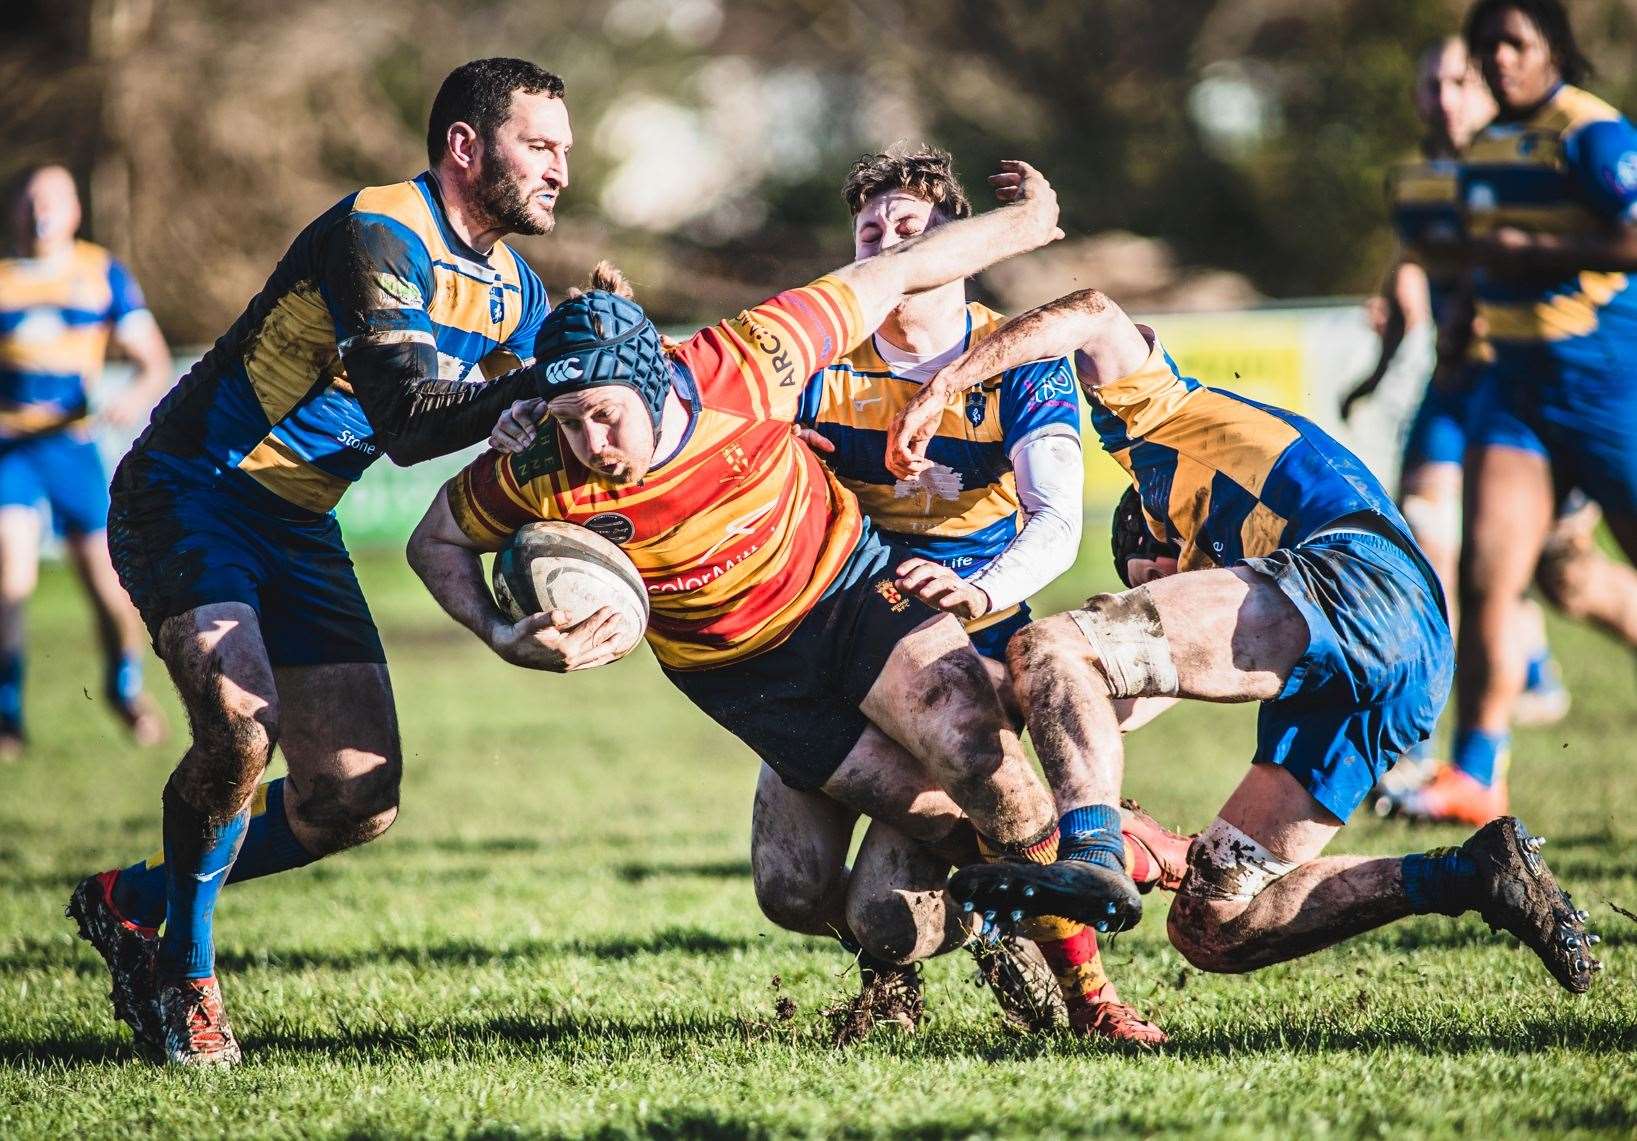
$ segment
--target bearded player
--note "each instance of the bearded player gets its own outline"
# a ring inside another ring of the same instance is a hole
[[[1141,901],[1106,822],[1115,820],[1124,753],[1112,700],[1160,693],[1205,701],[1261,701],[1256,753],[1247,776],[1189,850],[1189,870],[1170,913],[1170,937],[1186,958],[1203,970],[1240,972],[1300,956],[1412,914],[1478,912],[1531,947],[1566,990],[1587,991],[1598,968],[1583,921],[1542,860],[1538,843],[1514,817],[1493,821],[1460,846],[1397,858],[1321,856],[1322,851],[1394,758],[1429,735],[1450,686],[1451,639],[1439,584],[1393,503],[1364,465],[1305,419],[1184,378],[1153,335],[1097,291],[1087,289],[1023,315],[953,362],[906,409],[891,435],[887,465],[905,476],[924,468],[925,439],[949,396],[1022,361],[1071,352],[1103,446],[1131,475],[1151,537],[1169,551],[1123,551],[1116,568],[1131,589],[1023,628],[1008,647],[1014,680],[1037,751],[1057,793],[1079,803],[1060,819],[1066,863],[963,868],[950,891],[975,908],[1051,913],[1127,926],[1140,917]]]
[[[102,456],[91,434],[91,401],[110,340],[136,363],[136,376],[118,398],[104,403],[96,418],[116,430],[135,424],[173,379],[169,349],[130,271],[102,247],[77,239],[82,209],[72,175],[62,166],[47,165],[24,172],[10,201],[11,256],[0,257],[0,761],[16,756],[24,747],[25,605],[37,582],[42,501],[91,602],[104,661],[103,693],[138,744],[153,745],[164,735],[164,721],[141,683],[145,637],[140,619],[117,580],[107,546],[108,489]]]
[[[481,441],[505,407],[539,388],[528,361],[548,304],[538,278],[499,238],[550,231],[572,141],[560,78],[524,60],[488,59],[467,63],[448,75],[433,104],[428,131],[429,170],[411,180],[352,193],[301,232],[243,316],[165,399],[114,477],[110,540],[115,564],[182,696],[194,739],[163,792],[163,856],[88,878],[75,889],[68,911],[111,968],[115,1013],[133,1028],[139,1049],[182,1065],[232,1064],[240,1058],[214,972],[213,912],[222,884],[285,871],[379,836],[396,816],[401,753],[384,654],[332,511],[342,494],[381,455],[406,465]],[[578,646],[592,631],[554,630],[540,619],[506,628],[498,647],[513,658]],[[284,751],[290,775],[258,786],[276,743]]]
[[[850,931],[872,955],[897,963],[963,944],[971,932],[962,917],[944,906],[943,883],[975,825],[989,852],[1046,859],[1057,849],[1051,798],[1030,766],[982,661],[959,620],[896,586],[895,569],[906,561],[860,513],[857,500],[792,432],[807,378],[853,350],[903,299],[960,279],[1001,258],[1045,243],[1055,232],[1055,197],[1039,175],[1018,163],[994,178],[1006,207],[947,223],[696,334],[666,354],[640,306],[611,292],[594,291],[566,302],[548,319],[536,356],[557,381],[545,427],[525,451],[487,454],[446,485],[410,541],[410,561],[445,610],[480,637],[491,641],[503,624],[481,575],[479,552],[500,548],[520,525],[543,518],[583,524],[622,546],[644,577],[653,609],[647,636],[668,678],[705,712],[752,747],[786,786],[896,827],[867,834],[853,877],[897,882],[914,917],[848,914]],[[942,854],[920,883],[903,883],[901,855],[909,844],[936,847]],[[577,668],[606,660],[595,655],[539,663],[546,668]],[[917,811],[928,792],[944,793],[945,812]],[[889,752],[871,745],[871,727],[903,747]]]

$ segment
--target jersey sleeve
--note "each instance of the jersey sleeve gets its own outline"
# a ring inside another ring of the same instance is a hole
[[[116,259],[110,258],[108,266],[108,283],[110,294],[109,308],[106,317],[109,323],[116,326],[121,322],[134,314],[147,312],[148,307],[140,287],[135,277],[125,265]]]
[[[537,383],[530,368],[518,368],[485,383],[441,378],[436,333],[426,304],[433,291],[432,261],[423,243],[400,222],[380,214],[356,213],[345,216],[326,237],[318,258],[319,289],[333,322],[337,346],[352,389],[389,457],[401,466],[457,451],[483,440],[512,401],[536,395]]]
[[[1598,213],[1619,222],[1637,222],[1637,129],[1625,118],[1590,123],[1574,134],[1565,150],[1564,157],[1584,196]]]
[[[809,386],[819,372],[855,348],[867,333],[852,288],[829,275],[804,287],[787,291],[720,323],[700,331],[682,345],[680,355],[702,387],[720,405],[734,408],[756,419],[795,422],[804,405]]]
[[[1032,441],[1053,435],[1079,437],[1081,416],[1076,372],[1068,357],[1032,362],[1006,371],[1002,379],[1000,410],[1004,449],[1009,458]]]
[[[450,479],[445,486],[448,503],[454,520],[464,534],[483,549],[497,549],[523,524],[560,517],[549,483],[551,471],[560,469],[560,465],[547,471],[540,471],[540,459],[533,448],[512,455],[489,449]],[[556,435],[548,429],[542,435]]]

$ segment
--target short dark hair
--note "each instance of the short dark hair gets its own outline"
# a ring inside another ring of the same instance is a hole
[[[1539,31],[1550,49],[1555,63],[1564,81],[1570,84],[1578,84],[1593,71],[1590,63],[1580,50],[1574,36],[1566,9],[1560,0],[1479,0],[1469,10],[1463,22],[1463,36],[1470,54],[1477,58],[1480,46],[1477,41],[1481,28],[1487,21],[1509,9],[1517,11],[1531,21]]]
[[[454,69],[443,81],[435,98],[429,115],[427,147],[430,164],[435,166],[445,154],[449,127],[457,122],[469,123],[486,143],[492,141],[495,132],[508,119],[512,94],[519,91],[529,94],[545,93],[554,98],[563,98],[565,87],[562,78],[529,61],[514,58],[496,57],[470,61]]]
[[[971,206],[954,172],[952,156],[946,151],[929,147],[912,148],[895,147],[883,152],[862,156],[854,163],[843,184],[842,195],[855,218],[869,199],[888,191],[903,190],[928,202],[948,220],[964,218],[971,214]]]

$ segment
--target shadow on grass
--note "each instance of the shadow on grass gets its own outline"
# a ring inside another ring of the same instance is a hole
[[[417,945],[390,945],[340,950],[296,950],[249,953],[234,950],[218,951],[217,962],[227,971],[249,968],[299,969],[306,968],[353,969],[385,964],[477,966],[550,960],[570,955],[617,962],[643,955],[717,955],[751,948],[757,941],[747,937],[725,937],[700,928],[670,927],[644,935],[560,940],[534,939],[494,943],[471,940],[450,940]]]
[[[617,865],[613,871],[619,879],[629,883],[640,883],[657,878],[674,878],[693,877],[720,879],[749,878],[752,873],[751,865],[748,860],[725,860],[671,863],[654,863],[634,862]]]

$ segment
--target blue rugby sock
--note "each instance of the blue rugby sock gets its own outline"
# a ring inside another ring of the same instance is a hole
[[[1114,805],[1094,804],[1073,809],[1063,815],[1060,821],[1059,859],[1091,862],[1125,872],[1125,848],[1119,811]]]
[[[20,734],[22,730],[24,666],[24,658],[21,652],[0,655],[0,729]]]
[[[1496,734],[1474,729],[1465,729],[1456,734],[1452,763],[1455,768],[1476,780],[1486,787],[1493,787],[1499,774],[1500,762],[1509,745],[1509,733]]]
[[[140,652],[119,651],[106,657],[104,679],[106,700],[117,706],[128,706],[141,694],[143,686],[143,661]]]
[[[1529,657],[1526,666],[1525,689],[1531,691],[1539,689],[1550,681],[1550,672],[1551,656],[1548,648],[1544,644]]]
[[[1404,856],[1401,865],[1401,876],[1406,897],[1414,914],[1441,914],[1456,916],[1467,912],[1476,876],[1476,868],[1470,858],[1459,848],[1450,847]]]
[[[214,975],[213,915],[215,905],[247,829],[249,813],[246,809],[224,822],[216,822],[182,798],[174,779],[166,785],[164,797],[164,847],[167,884],[165,927],[157,952],[157,972],[164,978],[203,979]]]
[[[317,858],[303,847],[290,829],[284,807],[285,777],[260,785],[252,803],[251,814],[237,858],[227,876],[227,883],[237,883],[305,866]],[[167,874],[163,852],[121,870],[113,889],[115,906],[124,917],[142,926],[157,928],[165,919]]]

